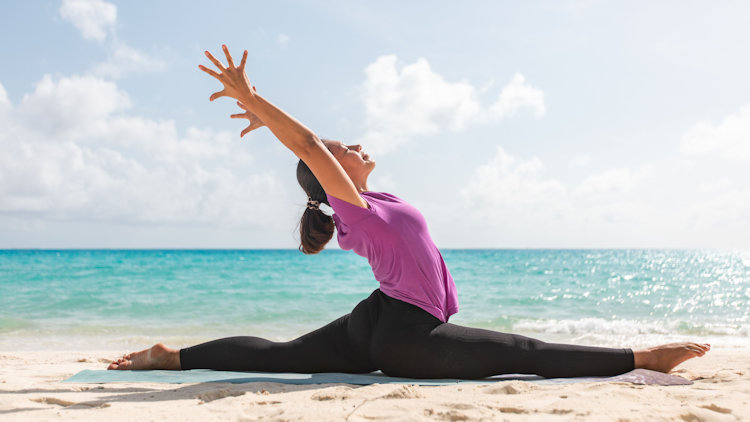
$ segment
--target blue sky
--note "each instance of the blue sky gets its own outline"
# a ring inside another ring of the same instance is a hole
[[[248,74],[258,91],[306,124],[320,136],[361,144],[378,163],[369,187],[397,194],[424,212],[438,247],[461,247],[750,247],[750,53],[750,6],[745,2],[619,2],[595,1],[519,2],[362,2],[222,1],[210,3],[70,1],[3,2],[0,18],[0,49],[4,57],[0,80],[0,248],[91,247],[296,248],[296,225],[306,199],[294,180],[295,158],[263,128],[240,140],[243,123],[227,117],[237,109],[230,100],[207,101],[219,84],[198,70],[206,48],[216,53],[225,42],[235,54],[249,49]]]

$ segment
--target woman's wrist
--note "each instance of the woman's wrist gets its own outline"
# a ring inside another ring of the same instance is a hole
[[[246,106],[251,112],[255,113],[255,110],[258,106],[260,102],[260,97],[253,89],[242,95],[237,100]]]

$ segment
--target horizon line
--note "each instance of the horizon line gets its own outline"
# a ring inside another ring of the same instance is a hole
[[[215,247],[187,247],[183,248],[177,247],[64,247],[60,248],[30,247],[8,248],[0,247],[0,252],[11,251],[300,251],[296,248],[269,248],[257,247],[237,248]],[[532,250],[568,250],[572,251],[599,250],[719,250],[750,250],[750,247],[632,247],[624,246],[622,247],[454,247],[438,248],[442,251],[469,251],[474,250],[478,251],[501,250],[511,251]],[[321,252],[330,251],[348,252],[349,251],[338,248],[323,249]]]

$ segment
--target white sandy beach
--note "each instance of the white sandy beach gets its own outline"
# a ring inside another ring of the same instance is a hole
[[[744,349],[715,349],[702,358],[693,359],[677,367],[673,373],[695,381],[691,386],[644,386],[622,383],[585,383],[561,385],[543,385],[520,381],[509,381],[488,385],[461,385],[434,387],[403,385],[383,385],[359,386],[336,384],[312,385],[290,385],[271,383],[225,384],[217,383],[189,384],[127,383],[97,384],[71,384],[59,382],[83,369],[103,369],[110,360],[118,356],[118,352],[0,352],[0,421],[56,420],[265,420],[525,420],[542,421],[546,420],[689,421],[725,421],[750,420],[750,355]]]

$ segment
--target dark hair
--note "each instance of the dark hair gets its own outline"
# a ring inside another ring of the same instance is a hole
[[[320,252],[333,236],[335,226],[332,217],[326,214],[321,209],[311,209],[306,207],[300,221],[300,245],[299,250],[306,254],[316,254]],[[309,198],[315,201],[329,205],[326,194],[319,182],[308,166],[301,159],[297,166],[297,178],[298,182]]]

